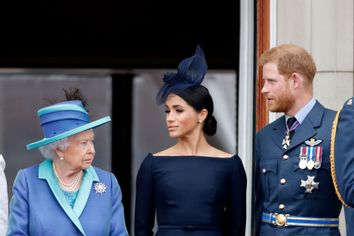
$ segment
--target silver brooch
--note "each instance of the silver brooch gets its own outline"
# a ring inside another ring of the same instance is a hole
[[[105,184],[101,183],[103,182],[99,182],[94,184],[94,188],[95,192],[101,194],[101,195],[106,192],[106,188]]]

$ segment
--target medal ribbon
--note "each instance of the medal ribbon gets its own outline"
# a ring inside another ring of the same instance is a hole
[[[314,156],[314,152],[315,150],[314,149],[316,148],[312,147],[307,147],[309,150],[308,161],[315,159],[313,158]]]
[[[301,146],[300,150],[301,148],[301,156],[303,157],[307,156],[307,147]]]
[[[282,142],[283,149],[287,149],[290,144],[290,140],[292,136],[294,133],[294,131],[300,124],[296,119],[295,117],[289,117],[286,123],[286,129],[285,138],[283,140],[283,144]]]
[[[322,161],[322,146],[317,146],[316,149],[315,154],[316,152],[315,157],[315,161],[321,163]]]
[[[288,126],[289,132],[290,132],[296,129],[300,124],[296,119],[295,117],[295,122],[292,124],[290,128]]]

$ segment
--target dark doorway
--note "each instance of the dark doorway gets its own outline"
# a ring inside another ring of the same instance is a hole
[[[112,77],[112,126],[112,171],[118,179],[122,192],[124,209],[127,228],[129,231],[131,228],[131,211],[130,207],[132,203],[131,190],[131,163],[132,131],[132,83],[134,74],[113,74]]]
[[[2,33],[0,40],[0,67],[53,68],[113,68],[117,69],[142,68],[174,68],[180,59],[191,53],[198,43],[206,52],[210,69],[236,69],[238,64],[239,30],[239,1],[235,0],[206,1],[172,0],[168,1],[158,0],[135,0],[125,1],[105,0],[101,1],[81,0],[72,1],[62,0],[47,1],[43,0],[36,1],[4,1],[0,3],[0,26]]]

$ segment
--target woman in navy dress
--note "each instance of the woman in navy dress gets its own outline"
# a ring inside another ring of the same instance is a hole
[[[136,183],[135,236],[142,236],[153,235],[156,212],[157,226],[156,236],[207,236],[244,235],[246,214],[245,208],[246,204],[245,198],[246,192],[246,177],[242,162],[238,156],[227,153],[208,144],[205,135],[215,135],[217,121],[213,116],[213,102],[208,89],[201,85],[207,70],[207,66],[202,49],[198,46],[194,55],[182,61],[179,65],[177,74],[166,74],[164,78],[165,83],[157,95],[157,103],[165,105],[167,126],[170,137],[178,140],[174,146],[155,154],[148,153],[139,170]]]

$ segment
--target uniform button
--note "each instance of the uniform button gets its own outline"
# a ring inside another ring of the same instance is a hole
[[[288,160],[289,158],[289,156],[287,155],[283,155],[283,160]]]
[[[285,206],[284,204],[280,204],[279,207],[280,210],[282,210],[286,207]]]
[[[285,184],[287,182],[286,179],[281,179],[280,182],[281,184]]]
[[[262,173],[266,173],[266,169],[263,168],[262,171]]]

